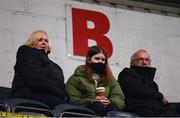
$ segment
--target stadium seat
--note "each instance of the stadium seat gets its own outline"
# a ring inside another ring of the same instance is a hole
[[[140,117],[138,115],[126,112],[116,111],[109,111],[108,113],[107,111],[106,117]]]
[[[6,103],[10,108],[10,111],[16,113],[28,114],[32,115],[43,116],[53,117],[53,111],[51,111],[51,109],[45,104],[38,101],[36,101],[28,99],[16,98],[11,98],[13,99],[9,99]]]
[[[11,88],[0,86],[0,99],[3,101],[7,101],[8,100],[10,96]]]
[[[5,101],[0,100],[0,111],[7,112],[11,111],[10,110],[8,106],[3,102]]]
[[[70,104],[60,104],[62,105],[57,105],[54,109],[55,112],[53,113],[55,113],[54,116],[59,117],[97,117],[96,113],[95,113],[89,109],[79,106]]]
[[[10,95],[11,89],[7,87],[0,86],[0,111],[5,111],[3,112],[10,111],[9,107],[7,106],[5,102],[8,100]]]

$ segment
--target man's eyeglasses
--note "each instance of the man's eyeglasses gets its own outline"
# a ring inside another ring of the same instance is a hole
[[[151,62],[152,60],[148,58],[135,58],[134,60],[140,61],[144,61]]]

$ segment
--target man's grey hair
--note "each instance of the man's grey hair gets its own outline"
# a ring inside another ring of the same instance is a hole
[[[132,63],[132,61],[136,59],[139,52],[143,52],[147,54],[150,59],[150,56],[148,52],[144,49],[140,49],[138,50],[132,54],[130,62],[130,66]]]

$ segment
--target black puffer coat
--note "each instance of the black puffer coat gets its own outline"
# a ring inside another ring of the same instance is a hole
[[[154,78],[155,73],[156,69],[151,67],[142,67],[132,66],[129,68],[124,68],[120,73],[118,77],[118,81],[120,85],[125,96],[125,104],[126,102],[125,110],[131,112],[141,109],[150,109],[161,112],[162,108],[162,103],[163,95],[159,92],[158,85],[155,83]]]
[[[12,85],[12,97],[19,98],[23,98],[36,99],[44,101],[45,98],[41,97],[44,96],[50,96],[50,98],[51,98],[55,98],[64,101],[67,94],[65,90],[64,77],[62,70],[59,66],[51,61],[48,57],[44,50],[40,50],[26,46],[21,46],[18,50],[16,58],[16,63],[14,67],[15,74],[14,77]],[[46,101],[49,102],[51,101]],[[53,103],[53,99],[52,100]]]

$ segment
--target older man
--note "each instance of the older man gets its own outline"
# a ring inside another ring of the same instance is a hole
[[[131,56],[130,64],[130,68],[124,68],[120,73],[118,77],[118,81],[122,89],[125,96],[125,102],[126,104],[125,111],[130,112],[137,114],[141,116],[179,116],[179,114],[174,110],[176,109],[174,105],[173,104],[173,108],[171,104],[172,109],[169,108],[169,104],[167,100],[166,100],[161,92],[159,92],[158,85],[155,83],[154,78],[156,70],[156,68],[152,67],[151,66],[151,60],[150,56],[146,50],[141,49],[137,51]]]

